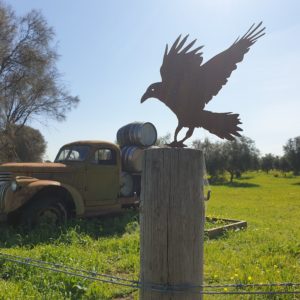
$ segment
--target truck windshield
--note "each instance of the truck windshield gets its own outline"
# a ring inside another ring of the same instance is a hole
[[[89,152],[89,146],[85,145],[71,145],[73,146],[68,146],[61,149],[58,154],[55,160],[55,162],[59,162],[72,161],[70,162],[79,161],[83,161],[86,159]]]

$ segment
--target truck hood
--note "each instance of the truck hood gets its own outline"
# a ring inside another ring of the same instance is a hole
[[[7,172],[24,174],[37,173],[61,173],[68,172],[75,169],[73,168],[76,166],[70,166],[65,164],[59,163],[3,163],[5,164],[0,164],[0,172]]]

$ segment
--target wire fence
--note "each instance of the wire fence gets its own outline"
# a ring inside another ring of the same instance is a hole
[[[300,290],[296,290],[294,289],[300,287],[300,283],[291,282],[277,283],[229,284],[217,284],[212,285],[208,284],[204,285],[173,285],[151,284],[145,283],[138,280],[129,279],[120,277],[72,267],[56,263],[48,262],[31,258],[0,252],[0,259],[10,262],[59,273],[95,281],[127,287],[134,289],[145,289],[162,293],[199,293],[209,295],[283,295],[294,294],[292,295],[300,294]],[[271,290],[267,291],[261,290],[244,290],[247,289],[252,289],[254,288],[283,289],[281,290]]]

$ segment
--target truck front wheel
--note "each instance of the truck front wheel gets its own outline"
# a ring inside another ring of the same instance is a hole
[[[32,202],[23,210],[21,220],[22,223],[31,227],[43,225],[55,226],[62,223],[66,221],[68,217],[68,213],[63,201],[55,197],[51,196],[47,196],[45,197],[36,199]]]

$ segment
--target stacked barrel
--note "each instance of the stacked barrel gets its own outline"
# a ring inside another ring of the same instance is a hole
[[[152,123],[148,122],[133,122],[122,127],[118,130],[117,135],[117,142],[121,148],[122,158],[122,183],[121,192],[122,196],[132,196],[135,191],[138,195],[140,191],[140,182],[142,169],[143,155],[143,151],[148,148],[154,145],[157,139],[157,132],[155,127]]]

